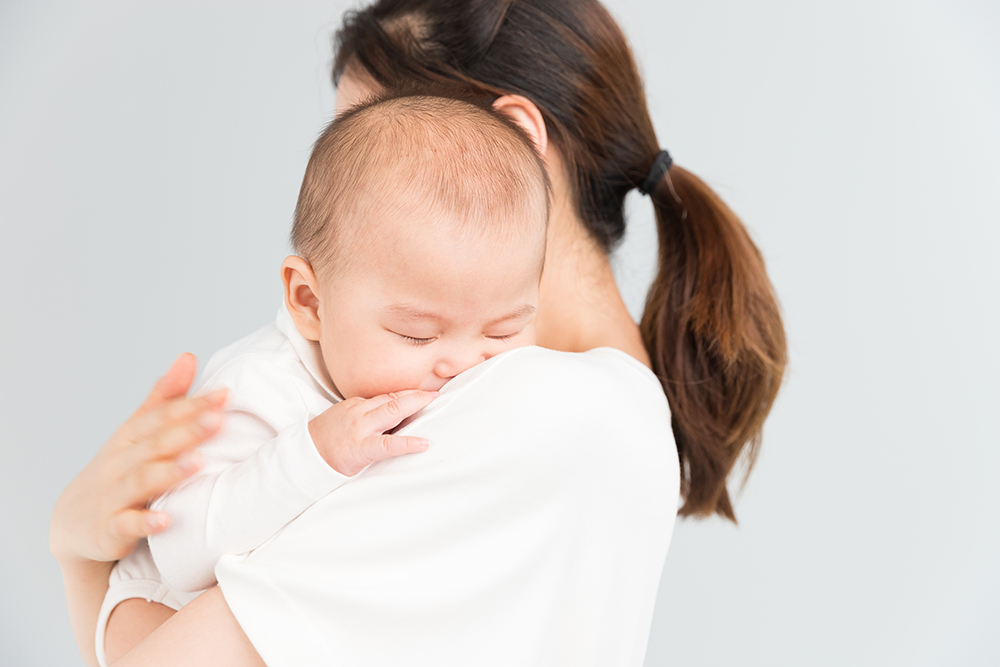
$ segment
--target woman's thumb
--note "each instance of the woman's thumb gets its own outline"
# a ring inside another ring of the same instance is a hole
[[[152,409],[172,399],[185,396],[193,383],[197,366],[197,360],[193,354],[185,352],[178,356],[168,370],[156,383],[151,392],[137,412],[141,413]]]

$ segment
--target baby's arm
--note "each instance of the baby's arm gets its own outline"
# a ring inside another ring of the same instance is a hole
[[[349,479],[326,464],[313,443],[308,430],[308,419],[331,405],[298,378],[265,359],[249,355],[231,361],[209,377],[200,392],[228,386],[230,396],[223,428],[199,450],[203,461],[200,472],[156,500],[151,507],[169,513],[172,527],[149,540],[152,555],[166,583],[175,588],[188,591],[205,589],[215,582],[214,567],[222,553],[242,553],[257,547],[316,500]]]
[[[257,547],[311,504],[349,479],[329,467],[319,455],[309,436],[306,417],[277,433],[267,422],[250,413],[233,411],[228,414],[222,433],[204,448],[204,472],[159,498],[151,507],[171,515],[172,525],[168,530],[150,539],[150,547],[165,581],[175,588],[188,591],[205,589],[215,583],[214,568],[219,556],[228,553],[243,553]],[[259,446],[242,461],[237,457],[253,444]]]
[[[215,583],[214,566],[221,555],[244,553],[257,547],[317,500],[340,486],[373,461],[426,449],[426,440],[383,434],[429,403],[436,394],[415,391],[366,399],[349,399],[323,410],[330,403],[307,405],[300,380],[264,361],[221,369],[206,385],[205,391],[228,385],[231,397],[224,426],[218,435],[203,446],[204,465],[200,473],[155,501],[152,507],[172,516],[172,528],[149,539],[151,552],[165,582],[178,589],[189,591],[205,589]]]

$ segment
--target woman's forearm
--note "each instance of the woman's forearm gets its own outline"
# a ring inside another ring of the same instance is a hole
[[[106,661],[110,664],[115,662],[147,637],[168,619],[176,613],[174,609],[160,603],[148,601],[140,598],[131,598],[121,602],[111,611],[105,632],[104,648]]]
[[[113,667],[143,667],[172,666],[182,664],[188,667],[214,667],[218,665],[231,665],[235,667],[266,667],[229,608],[219,588],[216,586],[202,594],[166,621],[119,660],[113,663]]]
[[[95,639],[97,619],[108,585],[109,576],[114,563],[110,562],[81,561],[60,562],[73,634],[84,660],[89,667],[97,667],[98,663],[95,650]]]
[[[85,561],[60,565],[62,570],[71,624],[76,642],[86,664],[90,667],[98,667],[95,642],[97,622],[102,604],[108,588],[109,576],[114,563],[108,562]],[[139,599],[130,599],[118,605],[109,618],[106,633],[106,643],[107,659],[112,662],[141,641],[172,615],[174,611],[162,604],[152,603]]]

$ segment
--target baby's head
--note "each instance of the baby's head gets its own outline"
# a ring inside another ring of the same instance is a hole
[[[408,389],[437,390],[458,373],[506,350],[535,343],[534,321],[545,246],[549,188],[543,165],[525,134],[511,121],[486,105],[448,97],[390,93],[339,115],[319,137],[307,167],[295,213],[292,240],[296,253],[281,265],[287,305],[299,332],[309,340],[318,341],[329,377],[342,397],[366,397]]]

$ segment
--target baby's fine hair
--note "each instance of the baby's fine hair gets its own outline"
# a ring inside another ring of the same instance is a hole
[[[446,217],[462,239],[528,231],[544,246],[550,187],[545,168],[529,137],[515,122],[493,108],[489,101],[440,91],[391,90],[374,97],[335,117],[318,138],[307,166],[294,215],[291,240],[296,253],[309,261],[319,276],[350,263],[367,239],[385,230],[372,227],[400,216],[411,217],[417,214]]]

